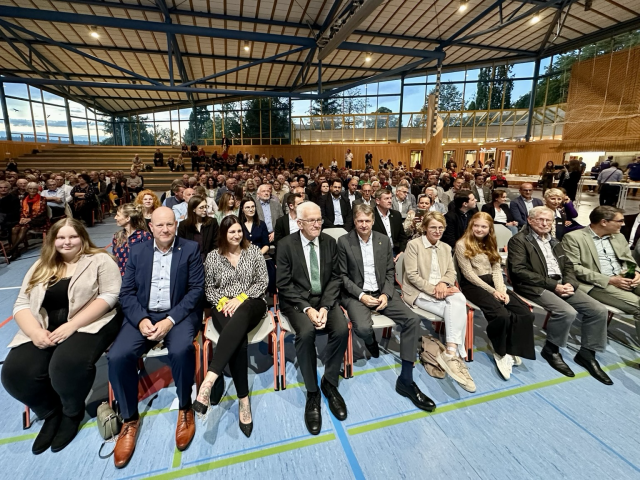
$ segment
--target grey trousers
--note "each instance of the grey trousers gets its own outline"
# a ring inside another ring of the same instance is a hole
[[[581,346],[592,351],[605,351],[607,335],[607,309],[600,303],[585,293],[579,290],[569,297],[563,298],[546,289],[541,296],[522,296],[530,299],[551,313],[547,326],[547,341],[559,347],[565,347],[567,342],[571,326],[579,314],[582,320],[581,331]]]
[[[417,347],[421,332],[421,322],[420,317],[409,309],[396,293],[393,298],[389,300],[386,308],[379,313],[383,314],[391,319],[400,326],[400,359],[415,362],[417,353]],[[373,328],[372,313],[375,309],[371,309],[355,298],[350,296],[345,295],[342,299],[341,303],[346,310],[351,321],[354,333],[359,337],[367,344],[371,344],[375,340]]]
[[[589,295],[603,304],[612,306],[626,313],[634,316],[636,332],[640,339],[640,286],[631,291],[626,291],[618,288],[612,285],[608,285],[605,289],[594,287],[589,291]]]

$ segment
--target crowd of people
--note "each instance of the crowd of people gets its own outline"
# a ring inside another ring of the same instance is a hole
[[[640,220],[606,204],[591,211],[588,226],[576,223],[577,212],[566,190],[549,184],[542,199],[534,198],[532,183],[519,184],[519,195],[509,201],[507,179],[489,163],[481,168],[458,170],[450,161],[445,169],[423,170],[419,163],[412,169],[381,160],[375,171],[369,151],[365,169],[306,167],[299,156],[290,168],[262,156],[256,164],[198,165],[174,181],[160,197],[140,185],[134,197],[118,204],[115,217],[119,230],[113,237],[111,254],[92,245],[85,227],[92,224],[78,201],[72,205],[73,215],[54,222],[45,239],[40,258],[25,276],[13,313],[19,329],[2,370],[2,382],[9,394],[31,408],[45,422],[33,445],[33,453],[61,450],[73,440],[81,422],[85,401],[95,375],[95,361],[108,348],[109,378],[124,421],[114,452],[115,466],[124,468],[134,453],[139,427],[137,359],[160,341],[167,348],[179,403],[175,446],[185,450],[195,436],[195,413],[203,414],[220,402],[225,389],[223,370],[229,366],[239,401],[239,429],[250,437],[253,426],[248,383],[247,334],[261,322],[268,307],[268,297],[277,292],[279,308],[294,330],[297,359],[307,394],[303,420],[311,435],[322,431],[321,392],[337,420],[347,419],[347,405],[339,392],[338,376],[348,342],[348,321],[372,358],[381,353],[373,329],[372,315],[384,314],[399,326],[401,369],[394,390],[422,410],[433,411],[437,404],[415,384],[413,370],[421,338],[421,311],[440,317],[445,324],[444,343],[435,357],[437,368],[426,371],[439,378],[450,376],[462,389],[474,393],[477,387],[466,362],[467,300],[481,309],[498,371],[506,381],[523,359],[536,360],[530,300],[550,312],[542,357],[554,369],[569,377],[576,375],[561,357],[573,322],[580,317],[581,346],[574,361],[606,386],[613,383],[595,358],[606,347],[608,304],[634,316],[640,324],[640,271],[632,253],[640,236]],[[99,196],[102,173],[81,174],[76,185],[67,185],[63,173],[25,180],[16,195],[17,181],[0,180],[0,202],[20,206],[10,230],[12,237],[28,221],[37,220],[42,204]],[[191,398],[195,366],[193,341],[209,316],[221,337],[194,403]],[[323,377],[318,380],[316,335],[327,334]],[[497,228],[511,236],[506,249],[498,250]],[[402,278],[395,279],[396,265],[402,258]],[[51,186],[60,196],[38,193]],[[344,160],[354,161],[350,150]]]

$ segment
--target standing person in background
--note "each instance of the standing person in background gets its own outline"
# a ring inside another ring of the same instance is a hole
[[[372,162],[373,156],[370,151],[371,150],[367,150],[367,152],[365,155],[365,168],[369,168],[372,167]]]
[[[116,224],[122,229],[114,234],[112,241],[112,252],[115,258],[122,277],[124,276],[127,262],[129,258],[131,246],[150,240],[154,237],[149,233],[143,214],[143,206],[129,203],[119,206],[115,217]]]
[[[637,156],[634,161],[628,164],[626,171],[629,180],[633,182],[640,182],[640,156]],[[631,194],[634,196],[636,196],[638,188],[633,188]]]
[[[348,170],[352,168],[353,153],[348,148],[345,154],[345,168]]]
[[[540,173],[543,185],[543,196],[547,189],[553,188],[554,179],[556,172],[554,164],[552,161],[548,161],[545,166]]]
[[[590,174],[592,178],[590,179],[597,181],[598,176],[601,170],[601,162],[598,160],[591,169]],[[590,185],[588,186],[588,190],[589,192],[593,192],[596,190],[596,186]]]
[[[568,170],[569,174],[563,185],[563,187],[566,191],[567,196],[572,200],[570,201],[575,201],[577,193],[579,183],[581,178],[582,172],[581,167],[581,163],[578,159],[573,159],[569,161]]]
[[[136,197],[133,203],[138,206],[142,207],[142,214],[144,219],[147,226],[147,230],[149,230],[149,225],[151,217],[153,211],[161,206],[159,199],[153,191],[147,189],[140,192]]]

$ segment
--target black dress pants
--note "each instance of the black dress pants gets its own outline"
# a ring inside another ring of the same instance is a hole
[[[11,349],[2,367],[1,380],[4,387],[11,396],[28,406],[40,419],[45,419],[61,407],[64,415],[71,417],[78,415],[84,411],[86,399],[92,387],[96,372],[95,364],[101,356],[114,341],[121,327],[123,316],[120,312],[96,334],[77,332],[55,347],[40,349],[31,342],[23,344]]]
[[[339,382],[340,367],[348,340],[348,323],[337,301],[328,313],[326,325],[323,330],[317,330],[306,314],[290,305],[284,299],[280,300],[282,313],[286,316],[296,333],[295,344],[298,363],[308,392],[314,392],[318,391],[317,366],[317,354],[315,344],[316,335],[325,333],[329,335],[326,350],[326,356],[324,376],[327,381],[337,387]],[[311,306],[318,310],[321,297],[317,296],[308,299]]]
[[[235,386],[238,398],[245,398],[248,394],[248,364],[247,351],[248,341],[247,334],[259,325],[265,314],[267,305],[263,299],[249,298],[242,303],[231,317],[227,317],[216,309],[212,308],[212,320],[216,329],[220,334],[213,357],[207,369],[221,376],[224,368],[228,363]]]
[[[535,356],[533,326],[534,316],[525,303],[513,292],[507,291],[509,298],[509,303],[505,305],[499,301],[485,289],[472,284],[462,277],[460,283],[462,292],[467,299],[478,306],[482,311],[488,323],[486,331],[496,353],[502,356],[508,354],[534,360]],[[493,282],[490,275],[485,275],[480,278],[493,287]]]

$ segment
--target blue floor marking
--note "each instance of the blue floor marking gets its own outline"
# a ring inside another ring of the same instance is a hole
[[[535,396],[536,395],[548,404],[571,422],[590,436],[599,443],[606,449],[612,453],[624,462],[637,471],[640,472],[640,468],[628,460],[622,455],[610,446],[604,442],[590,431],[579,423],[557,406],[551,401],[546,398],[538,392],[534,392]]]

